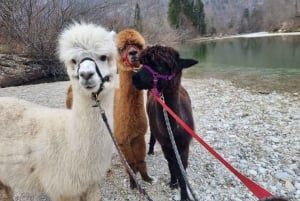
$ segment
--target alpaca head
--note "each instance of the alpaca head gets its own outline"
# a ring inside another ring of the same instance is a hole
[[[60,60],[65,64],[72,86],[75,90],[79,89],[79,91],[87,95],[94,93],[102,93],[102,91],[107,91],[107,89],[111,89],[115,86],[113,82],[116,72],[116,58],[117,52],[115,42],[115,32],[110,32],[98,25],[81,23],[74,23],[66,28],[59,36],[58,51]]]
[[[156,88],[160,91],[170,89],[175,89],[179,86],[183,69],[190,67],[198,63],[198,61],[191,59],[186,59],[180,58],[179,54],[174,48],[168,47],[156,45],[157,46],[148,47],[144,50],[142,52],[140,56],[140,62],[143,66],[133,77],[133,83],[137,89],[149,89]]]
[[[120,62],[126,65],[121,66],[117,66],[122,70],[127,71],[131,71],[135,69],[140,67],[139,56],[140,52],[144,49],[145,43],[145,41],[141,34],[133,29],[125,29],[123,30],[117,34],[116,40],[117,48],[118,48],[119,62]]]

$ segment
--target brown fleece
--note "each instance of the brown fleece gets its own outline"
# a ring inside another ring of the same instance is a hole
[[[66,103],[66,107],[67,109],[71,109],[72,107],[73,95],[72,91],[72,87],[70,84],[67,91]]]
[[[136,31],[132,29],[126,29],[118,33],[116,41],[119,52],[118,57],[119,85],[115,92],[114,105],[114,134],[119,145],[128,163],[135,173],[139,172],[144,180],[151,183],[152,179],[148,175],[145,161],[146,153],[146,145],[144,137],[148,126],[145,108],[144,105],[144,96],[143,91],[140,91],[135,88],[132,83],[133,70],[123,61],[123,55],[128,45],[133,45],[140,49],[144,48],[145,42],[142,36]],[[130,187],[133,188],[137,186],[129,174],[130,178]]]
[[[0,200],[3,201],[13,201],[13,194],[11,188],[10,189],[7,185],[6,187],[0,180]]]

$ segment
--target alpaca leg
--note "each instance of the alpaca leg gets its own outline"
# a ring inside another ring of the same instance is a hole
[[[153,179],[149,176],[147,172],[147,168],[145,160],[146,154],[146,145],[144,137],[144,135],[140,135],[132,141],[132,147],[136,162],[137,171],[140,172],[141,175],[143,180],[147,182],[151,183]]]
[[[168,162],[168,166],[170,171],[171,176],[170,185],[171,189],[177,188],[179,182],[181,197],[181,201],[189,201],[190,199],[188,195],[186,184],[182,174],[181,173],[175,154],[173,149],[168,147],[162,146],[162,148],[164,155]],[[183,157],[183,156],[187,156],[188,152],[188,149],[185,149],[184,153],[183,151],[182,153],[180,149],[179,152],[184,168],[185,170],[187,166],[187,157]]]
[[[178,169],[178,174],[177,172],[178,178],[178,179],[181,191],[181,200],[186,200],[186,201],[190,200],[187,189],[186,182],[179,168]],[[184,170],[186,170],[188,162],[189,146],[185,147],[182,147],[182,149],[179,149],[180,155],[181,160],[184,168]]]
[[[13,193],[10,187],[6,186],[0,181],[0,200],[3,201],[13,201]]]
[[[154,155],[154,147],[156,140],[154,136],[150,130],[150,135],[149,146],[148,155]]]
[[[139,171],[141,175],[143,180],[149,183],[152,183],[153,179],[148,175],[147,170],[146,162],[144,161],[140,161],[136,163],[138,164],[137,165],[138,171]]]
[[[180,187],[181,201],[188,201],[190,200],[188,195],[186,183],[180,169],[177,161],[174,154],[173,155],[173,159],[172,157],[171,162],[168,163],[171,175],[171,179],[170,184],[171,189],[178,188],[178,186]]]
[[[69,198],[65,197],[61,197],[55,200],[58,201],[87,201],[85,200],[81,200],[81,198],[75,197],[77,198],[73,197],[71,198],[67,197]],[[53,200],[52,198],[51,200]]]
[[[137,187],[137,185],[135,181],[131,175],[130,175],[128,170],[127,169],[128,176],[129,174],[130,184],[130,188],[133,189]],[[137,170],[134,165],[129,164],[134,173],[136,174]]]
[[[131,147],[130,144],[125,144],[127,145],[121,144],[119,144],[121,150],[124,156],[130,167],[133,171],[135,173],[137,172],[136,161]],[[127,168],[127,174],[129,175],[130,181],[130,188],[132,189],[136,188],[136,184],[134,180],[130,174],[129,173]]]
[[[162,150],[166,160],[167,160],[170,173],[170,178],[171,176],[170,182],[169,184],[171,189],[174,189],[178,187],[178,180],[176,174],[176,167],[178,166],[177,164],[176,157],[175,157],[173,149],[166,146],[162,146]]]
[[[101,192],[100,185],[98,184],[93,184],[83,193],[79,196],[73,197],[63,197],[63,196],[58,199],[55,200],[58,201],[101,201]]]
[[[188,193],[186,183],[183,176],[178,168],[179,172],[177,173],[178,175],[178,180],[180,188],[181,200],[184,201],[189,201],[190,199],[188,195]]]
[[[100,198],[102,197],[101,194],[101,189],[99,184],[93,184],[95,185],[91,185],[88,189],[87,192],[82,195],[80,201],[99,201],[103,200]]]

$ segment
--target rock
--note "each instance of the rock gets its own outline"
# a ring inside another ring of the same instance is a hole
[[[276,173],[275,176],[277,178],[284,181],[292,181],[293,179],[293,177],[289,174],[286,172],[284,172],[280,171]]]
[[[35,80],[49,77],[51,69],[55,69],[56,70],[55,74],[64,76],[65,73],[63,68],[60,68],[58,63],[56,69],[53,67],[51,68],[41,64],[40,65],[41,61],[37,61],[31,58],[22,56],[12,55],[0,54],[0,88],[12,86],[16,86],[24,84]],[[52,64],[46,64],[50,66]]]
[[[295,190],[295,188],[291,182],[290,181],[286,181],[285,186],[287,189],[291,191],[291,190]]]
[[[0,87],[16,86],[34,80],[48,76],[48,72],[44,69],[42,65],[30,65],[28,64],[32,63],[32,59],[24,57],[22,57],[14,55],[5,55],[1,54],[0,57],[0,73],[1,71],[0,80]]]
[[[265,168],[259,167],[258,172],[264,174],[267,170]]]
[[[183,79],[183,83],[186,87],[192,99],[193,111],[197,133],[212,147],[238,170],[272,193],[279,196],[288,197],[290,201],[300,200],[299,132],[300,128],[299,120],[290,117],[300,113],[300,100],[295,101],[290,94],[271,93],[267,95],[252,93],[246,90],[234,87],[231,83],[223,80],[207,79]],[[194,139],[191,145],[187,173],[189,181],[199,200],[211,201],[218,200],[246,201],[258,199],[226,168]],[[47,106],[65,108],[65,95],[69,82],[58,82],[45,84],[0,88],[0,96],[14,96]],[[149,173],[157,178],[157,182],[150,184],[142,181],[142,185],[153,200],[172,200],[175,196],[174,192],[178,193],[178,189],[174,191],[170,190],[168,183],[170,179],[168,167],[160,147],[157,143],[155,147],[155,155],[146,157]],[[114,154],[112,161],[112,170],[101,187],[104,201],[108,200],[121,201],[125,200],[136,201],[144,200],[138,191],[129,189],[128,177],[118,155]],[[29,199],[18,192],[15,201],[42,201],[38,198]],[[147,144],[149,139],[149,132],[145,135]],[[252,114],[244,118],[240,116],[244,114]],[[230,129],[224,128],[224,124],[228,124]],[[280,123],[286,121],[287,125]],[[142,180],[138,174],[138,180]],[[243,100],[252,100],[246,102]]]
[[[248,172],[251,176],[252,175],[256,176],[257,175],[257,171],[253,170],[249,170]]]

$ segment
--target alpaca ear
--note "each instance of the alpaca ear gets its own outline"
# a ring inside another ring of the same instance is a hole
[[[182,68],[187,68],[192,66],[198,63],[198,61],[193,59],[185,59],[179,58],[179,66]]]

